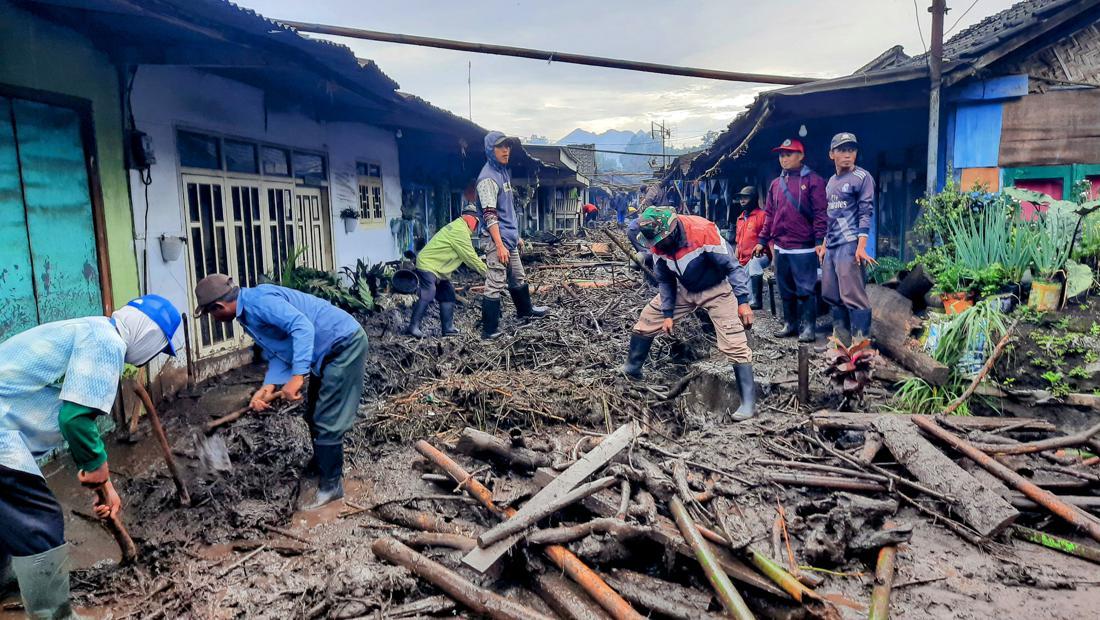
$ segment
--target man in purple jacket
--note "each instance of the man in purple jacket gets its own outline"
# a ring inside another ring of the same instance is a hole
[[[791,337],[797,335],[799,342],[814,342],[817,304],[814,292],[819,261],[814,249],[822,244],[825,238],[828,221],[824,179],[803,164],[804,148],[798,139],[788,139],[773,150],[778,152],[782,173],[771,183],[765,202],[766,219],[753,254],[760,256],[769,244],[773,247],[775,271],[782,301],[785,324],[783,329],[774,333],[776,337]]]

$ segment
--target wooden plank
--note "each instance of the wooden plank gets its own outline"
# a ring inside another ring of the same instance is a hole
[[[781,598],[790,599],[787,594],[733,555],[728,549],[714,545],[713,549],[721,567],[734,580]],[[657,544],[674,550],[685,557],[694,559],[694,554],[671,519],[659,514],[651,524],[654,528],[646,535]],[[596,515],[602,517],[613,517],[618,513],[620,500],[618,493],[608,490],[592,495],[581,501],[581,505]],[[545,486],[554,479],[555,471],[541,467],[535,474],[534,481],[537,486]]]
[[[603,467],[634,440],[639,431],[638,425],[632,422],[619,428],[575,463],[547,484],[509,519],[523,519],[559,499],[568,493],[578,484]],[[462,559],[463,563],[480,572],[484,573],[512,547],[524,535],[521,531],[487,547],[474,549]]]
[[[1030,431],[1053,432],[1058,430],[1053,424],[1045,420],[1031,418],[976,416],[951,416],[949,420],[951,425],[970,431],[975,430],[989,431],[1011,426],[1020,431]],[[868,430],[878,418],[887,417],[907,419],[911,418],[913,414],[877,413],[856,413],[822,410],[812,414],[811,419],[815,426],[822,429],[839,430]],[[1026,421],[1026,425],[1016,426]]]
[[[1003,498],[1004,489],[980,481],[958,466],[955,462],[924,438],[912,421],[900,417],[884,416],[875,421],[874,427],[882,436],[885,444],[897,460],[902,464],[924,484],[934,490],[958,498],[958,503],[953,507],[963,520],[983,536],[992,537],[1005,529],[1019,517],[1020,513]]]

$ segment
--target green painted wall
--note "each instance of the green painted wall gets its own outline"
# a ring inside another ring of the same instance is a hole
[[[139,294],[138,272],[133,242],[133,230],[129,192],[124,161],[121,112],[117,72],[107,56],[78,34],[14,7],[5,0],[0,0],[0,59],[0,85],[46,91],[91,101],[97,155],[96,162],[101,185],[107,236],[108,255],[114,306],[119,307]]]

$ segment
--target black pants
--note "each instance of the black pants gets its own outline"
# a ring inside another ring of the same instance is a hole
[[[817,282],[817,273],[819,261],[815,253],[811,252],[807,253],[793,254],[776,251],[774,265],[780,295],[783,299],[804,298],[814,295]]]
[[[452,303],[456,301],[456,293],[452,283],[449,279],[441,279],[433,273],[423,270],[418,269],[417,272],[420,284],[418,293],[421,300],[434,300],[440,303],[450,302]]]
[[[64,524],[63,513],[60,505],[42,477],[5,467],[0,464],[0,565],[4,564],[9,556],[21,557],[39,554],[62,545],[64,541]]]

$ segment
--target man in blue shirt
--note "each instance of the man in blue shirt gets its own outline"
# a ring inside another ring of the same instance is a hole
[[[268,363],[264,384],[253,396],[250,406],[258,412],[269,408],[279,384],[284,398],[290,401],[300,400],[306,374],[311,377],[304,416],[313,444],[313,454],[302,476],[308,482],[317,481],[317,492],[302,494],[297,507],[302,510],[312,510],[343,497],[343,437],[355,422],[361,397],[368,346],[367,336],[357,321],[348,313],[317,297],[292,289],[266,284],[251,288],[240,288],[228,275],[214,274],[200,280],[195,291],[199,305],[195,316],[209,314],[216,320],[226,322],[236,319],[261,348]]]

